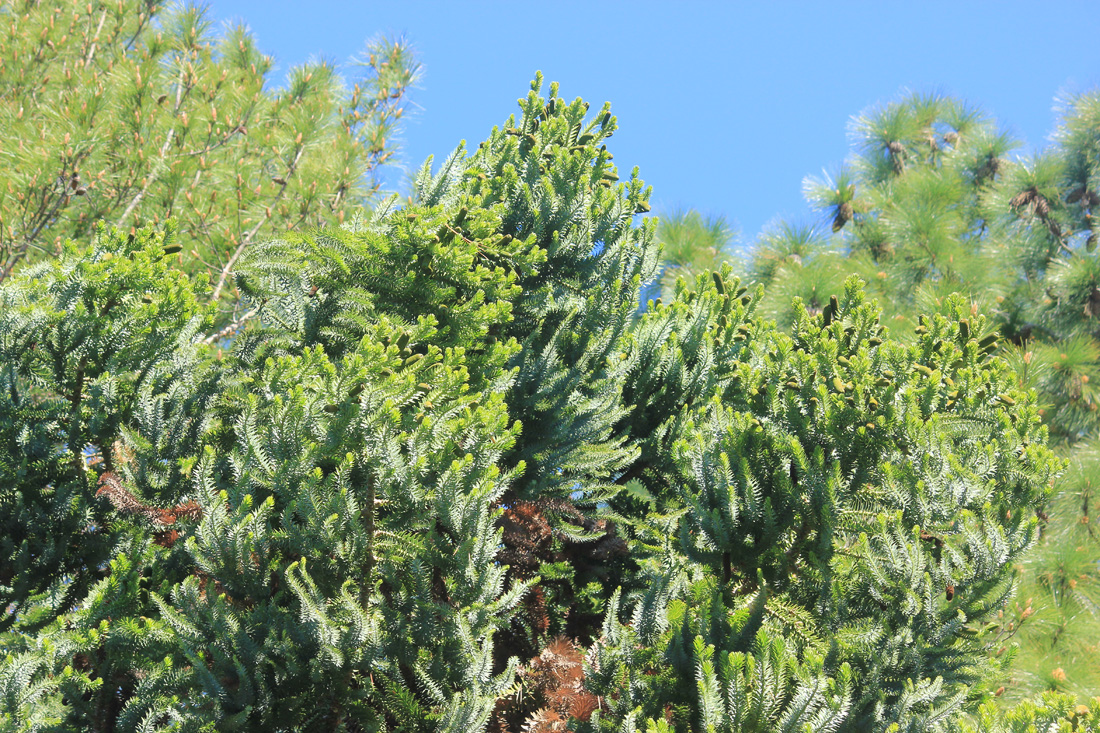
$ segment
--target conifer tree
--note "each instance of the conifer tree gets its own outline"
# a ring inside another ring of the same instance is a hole
[[[800,306],[791,337],[756,315],[759,300],[718,276],[644,316],[638,334],[663,334],[664,348],[642,348],[655,375],[649,389],[668,390],[676,409],[643,449],[638,477],[646,490],[648,535],[662,537],[644,571],[650,578],[631,609],[611,610],[593,661],[595,689],[617,702],[593,730],[611,730],[663,717],[681,730],[779,729],[784,725],[842,730],[931,730],[951,719],[996,676],[1003,632],[987,629],[1011,592],[1013,566],[1038,535],[1034,509],[1059,466],[1043,443],[1036,404],[1015,389],[1008,365],[988,357],[997,339],[962,298],[950,298],[911,348],[888,339],[855,279],[815,317]],[[693,315],[710,311],[703,349],[688,351]],[[735,701],[747,683],[771,705],[765,711]],[[710,384],[695,400],[681,386]],[[753,683],[753,667],[769,672]]]
[[[192,4],[168,7],[152,0],[79,3],[29,0],[5,4],[0,32],[0,135],[7,142],[0,151],[6,185],[0,188],[0,280],[6,279],[20,263],[58,254],[66,239],[87,240],[100,220],[128,231],[174,218],[187,248],[179,256],[189,273],[209,272],[217,299],[231,290],[233,265],[245,246],[285,231],[339,220],[378,188],[378,171],[395,154],[395,130],[419,67],[405,42],[382,39],[369,43],[350,90],[329,62],[314,62],[290,70],[285,89],[271,90],[273,60],[259,51],[243,25],[217,34],[205,10]]]
[[[102,229],[91,251],[43,264],[5,286],[13,335],[4,352],[18,366],[8,387],[21,410],[6,410],[5,525],[19,527],[4,565],[11,588],[4,708],[7,726],[116,730],[370,730],[381,726],[462,731],[483,728],[493,706],[512,681],[514,665],[494,673],[491,634],[526,586],[506,587],[497,554],[496,501],[521,467],[505,472],[498,468],[517,431],[493,387],[509,376],[502,361],[515,344],[499,346],[478,362],[483,392],[471,391],[463,344],[483,343],[486,328],[507,315],[507,308],[483,303],[484,292],[515,292],[514,276],[471,264],[477,244],[446,248],[433,261],[442,281],[464,264],[469,285],[482,285],[451,321],[464,341],[440,348],[431,320],[402,321],[372,308],[351,348],[326,350],[287,327],[241,337],[235,353],[216,361],[195,335],[203,313],[175,319],[190,330],[140,327],[161,302],[197,305],[179,271],[165,273],[160,237]],[[447,219],[426,210],[419,226],[410,224],[408,211],[387,220],[385,229],[346,235],[361,252],[422,246]],[[107,346],[79,337],[80,316],[107,331],[103,310],[135,327],[113,331]],[[27,431],[53,403],[58,416],[36,434]],[[24,396],[17,389],[35,376],[47,393]],[[89,399],[74,407],[53,391],[79,396],[81,378]],[[33,545],[44,535],[60,546],[49,556]],[[290,314],[276,305],[263,316],[286,324]],[[86,452],[114,455],[92,467]],[[66,347],[75,353],[59,364],[54,354]],[[124,397],[114,411],[103,395]],[[44,343],[29,350],[31,332]],[[137,355],[153,364],[128,364]]]
[[[68,534],[81,541],[92,525],[103,547],[93,559],[66,545],[49,578],[16,562],[27,541],[12,548],[11,576],[36,585],[37,594],[12,595],[22,606],[6,619],[12,632],[5,681],[8,724],[94,726],[121,731],[146,726],[233,729],[481,729],[514,677],[515,661],[493,654],[492,634],[501,626],[520,634],[526,626],[508,613],[535,578],[516,577],[497,561],[500,506],[524,500],[581,523],[554,528],[571,545],[602,537],[571,502],[581,491],[590,506],[607,490],[607,477],[632,454],[610,428],[626,408],[618,404],[618,352],[637,302],[639,284],[657,262],[649,225],[631,225],[648,194],[636,176],[620,186],[602,141],[616,125],[608,110],[586,120],[587,105],[531,94],[520,122],[503,127],[467,162],[459,152],[434,177],[427,167],[418,184],[420,201],[398,210],[393,200],[341,229],[285,238],[254,249],[239,267],[238,284],[263,325],[241,333],[220,362],[198,338],[157,331],[174,345],[178,369],[123,369],[136,383],[123,392],[139,405],[95,433],[91,414],[64,412],[81,354],[61,364],[25,347],[37,314],[53,314],[58,339],[76,339],[68,320],[104,311],[125,313],[159,301],[164,242],[151,234],[102,229],[91,250],[33,268],[4,287],[9,298],[12,399],[32,410],[53,400],[67,419],[31,444],[53,473],[27,477],[43,495],[41,515],[65,506]],[[27,424],[38,417],[15,412],[8,435],[11,524],[19,522]],[[94,280],[116,283],[121,292],[77,298],[88,262]],[[147,329],[135,329],[136,342],[112,345],[156,361]],[[50,363],[32,400],[18,391],[35,371],[36,357]],[[520,433],[515,414],[547,421],[547,430]],[[192,298],[189,325],[209,315]],[[571,568],[562,567],[563,595],[573,586]],[[614,542],[596,542],[589,549],[619,551]],[[91,467],[84,453],[113,456]],[[489,171],[468,175],[459,164]],[[35,646],[36,632],[54,641]]]
[[[221,350],[204,339],[214,308],[171,256],[175,232],[99,227],[93,241],[18,272],[0,287],[0,521],[14,533],[0,560],[6,614],[0,666],[0,726],[16,730],[230,730],[459,731],[824,729],[829,730],[947,730],[989,695],[1004,632],[993,620],[1012,594],[1012,568],[1038,535],[1035,513],[1061,465],[1046,446],[1034,394],[1017,388],[986,321],[962,298],[950,298],[928,316],[915,344],[893,341],[855,278],[815,316],[802,307],[789,334],[760,315],[762,291],[741,288],[729,269],[702,276],[638,318],[639,292],[656,275],[660,255],[645,187],[636,169],[621,182],[606,146],[617,125],[607,104],[592,116],[584,100],[567,102],[537,78],[514,116],[471,153],[462,148],[418,176],[411,202],[390,199],[334,228],[291,232],[252,247],[235,264],[235,284],[253,316]]]
[[[748,266],[749,274],[768,286],[766,310],[787,322],[793,317],[787,305],[796,294],[818,309],[851,271],[861,273],[884,306],[888,322],[902,335],[916,325],[912,315],[937,305],[950,291],[961,291],[994,317],[1021,386],[1038,389],[1044,420],[1076,468],[1068,473],[1046,509],[1043,547],[1025,564],[1027,581],[1020,602],[1006,618],[1024,649],[1006,700],[1043,688],[1086,695],[1100,686],[1098,597],[1100,572],[1091,561],[1100,550],[1089,520],[1096,510],[1092,456],[1100,418],[1094,387],[1100,350],[1092,305],[1096,265],[1093,209],[1100,201],[1096,196],[1098,95],[1094,92],[1066,100],[1053,146],[1033,157],[1017,159],[1008,156],[1019,144],[978,110],[951,98],[915,95],[866,111],[853,120],[854,156],[837,175],[806,179],[805,193],[830,228],[782,224],[762,236]]]

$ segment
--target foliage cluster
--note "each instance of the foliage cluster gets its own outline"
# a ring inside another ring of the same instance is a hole
[[[879,298],[892,329],[908,339],[924,330],[913,315],[938,306],[951,292],[962,292],[992,318],[1020,387],[1038,391],[1040,412],[1056,444],[1073,465],[1042,512],[1043,540],[1040,550],[1019,566],[1023,581],[1020,601],[1007,611],[1003,623],[1018,635],[1023,650],[1005,699],[1014,699],[1044,688],[1088,696],[1100,688],[1100,541],[1093,527],[1097,506],[1096,440],[1100,433],[1100,403],[1095,388],[1100,360],[1100,270],[1098,266],[1096,210],[1100,203],[1100,93],[1093,92],[1066,99],[1052,145],[1034,156],[1015,158],[1008,155],[1020,144],[983,113],[953,98],[915,95],[867,111],[853,119],[853,158],[835,175],[805,180],[806,197],[823,214],[825,228],[781,222],[762,236],[745,267],[748,277],[767,284],[765,310],[783,322],[791,322],[790,297],[801,296],[812,310],[821,308],[848,272],[859,272]]]
[[[621,181],[606,143],[617,127],[610,110],[567,101],[536,79],[520,110],[473,152],[460,147],[435,170],[426,163],[405,206],[392,198],[334,228],[294,231],[252,246],[235,265],[235,285],[254,319],[218,345],[204,343],[214,313],[202,280],[189,279],[174,257],[176,230],[98,228],[90,243],[21,270],[0,286],[0,604],[0,726],[12,730],[187,731],[211,730],[460,731],[1020,730],[1049,719],[1084,730],[1100,713],[1054,696],[1004,717],[981,705],[1010,654],[998,615],[1012,595],[1013,568],[1039,534],[1037,513],[1062,465],[1047,446],[1035,393],[1020,388],[987,320],[961,296],[930,309],[912,343],[894,340],[855,277],[815,313],[798,301],[790,330],[762,316],[763,291],[742,288],[729,269],[708,273],[638,315],[640,289],[657,275],[660,254],[638,170]]]
[[[235,261],[248,244],[294,229],[340,221],[379,187],[378,172],[394,156],[396,127],[419,69],[406,42],[380,39],[367,45],[358,82],[348,89],[331,63],[315,62],[291,69],[284,89],[271,90],[272,58],[259,52],[250,33],[242,25],[216,35],[204,10],[192,4],[167,7],[155,0],[97,0],[75,3],[59,0],[28,0],[0,5],[0,137],[7,142],[0,150],[5,183],[0,188],[0,282],[21,263],[57,254],[68,239],[87,241],[102,220],[129,232],[173,218],[190,255],[179,259],[189,273],[209,272],[215,300],[227,294]]]

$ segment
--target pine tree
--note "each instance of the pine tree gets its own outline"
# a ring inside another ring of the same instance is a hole
[[[0,34],[0,136],[15,143],[0,149],[7,187],[0,187],[0,280],[8,278],[19,263],[57,254],[65,240],[88,240],[97,222],[106,221],[128,231],[174,218],[187,247],[179,256],[189,273],[208,272],[215,284],[213,298],[221,298],[232,288],[232,266],[246,245],[293,229],[337,221],[379,188],[378,172],[395,154],[394,132],[419,69],[406,42],[381,39],[368,44],[355,86],[348,90],[331,63],[315,62],[290,70],[285,90],[270,90],[272,59],[257,51],[252,36],[241,26],[216,35],[205,10],[193,5],[166,7],[151,0],[79,3],[30,0],[7,5]]]
[[[790,333],[761,317],[762,290],[741,288],[728,267],[677,286],[673,299],[638,312],[641,287],[655,278],[660,258],[648,198],[636,169],[621,182],[606,145],[618,125],[607,104],[592,116],[584,100],[566,101],[538,77],[514,116],[471,153],[460,147],[436,169],[425,164],[408,203],[391,198],[333,228],[291,232],[250,247],[235,264],[234,282],[251,317],[228,343],[207,343],[213,304],[173,257],[174,230],[98,228],[93,241],[21,270],[0,286],[0,519],[11,536],[0,562],[5,617],[0,670],[0,725],[15,730],[177,730],[493,731],[730,729],[945,730],[989,695],[1005,632],[994,620],[1013,593],[1012,569],[1038,535],[1036,512],[1061,466],[1047,447],[1033,393],[1018,389],[983,316],[957,296],[929,313],[912,345],[893,340],[855,278],[815,315],[800,305]]]

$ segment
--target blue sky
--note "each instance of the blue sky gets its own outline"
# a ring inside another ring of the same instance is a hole
[[[903,90],[950,93],[980,107],[1026,143],[1025,151],[1044,148],[1056,121],[1055,100],[1059,94],[1084,92],[1100,84],[1100,5],[1095,2],[757,2],[753,3],[641,2],[380,2],[209,0],[213,19],[244,21],[256,35],[261,50],[276,57],[278,84],[290,67],[316,57],[344,64],[376,33],[403,34],[418,48],[425,76],[412,98],[417,106],[404,131],[403,161],[414,170],[432,153],[438,161],[464,139],[473,147],[514,111],[536,70],[560,84],[564,98],[583,97],[596,107],[609,100],[622,128],[608,144],[621,170],[637,165],[652,188],[656,211],[690,206],[737,223],[747,244],[775,216],[806,220],[811,215],[800,194],[803,177],[835,169],[848,155],[847,125],[851,117],[871,105],[896,99]]]

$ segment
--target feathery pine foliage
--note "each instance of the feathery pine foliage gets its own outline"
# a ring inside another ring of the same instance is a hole
[[[1098,354],[1096,321],[1100,313],[1100,271],[1096,266],[1093,208],[1100,205],[1099,135],[1100,92],[1067,100],[1053,146],[1032,158],[1012,159],[1008,154],[1020,144],[981,112],[952,98],[915,95],[865,112],[853,120],[854,156],[837,175],[805,180],[806,199],[833,224],[831,237],[816,228],[782,223],[762,236],[747,268],[754,278],[768,285],[767,310],[785,322],[791,321],[790,296],[799,295],[812,309],[820,309],[831,294],[838,292],[845,273],[858,271],[881,301],[888,321],[903,332],[915,326],[914,314],[932,308],[950,292],[964,292],[994,316],[1001,334],[1039,363],[1020,377],[1040,392],[1047,424],[1058,441],[1073,442],[1096,434],[1100,421],[1092,385]]]
[[[1100,540],[1095,526],[1097,505],[1095,484],[1100,476],[1094,442],[1073,450],[1067,472],[1056,484],[1056,492],[1044,511],[1046,518],[1042,541],[1022,564],[1022,580],[1017,599],[1006,612],[1010,623],[1015,625],[1020,649],[1006,684],[1005,701],[1017,701],[1036,689],[1069,693],[1084,701],[1100,690]]]
[[[1046,446],[1033,394],[1016,388],[1009,365],[990,355],[989,325],[961,298],[946,299],[913,345],[891,340],[855,279],[816,316],[802,308],[789,335],[759,315],[761,292],[740,288],[728,269],[677,287],[674,299],[637,315],[641,286],[655,277],[659,260],[646,189],[635,171],[622,183],[605,145],[617,125],[607,105],[593,117],[583,101],[540,96],[541,76],[514,116],[471,153],[461,147],[434,170],[426,164],[405,207],[391,199],[333,229],[293,232],[250,248],[235,266],[236,284],[254,318],[228,342],[205,344],[211,313],[202,280],[188,280],[172,257],[173,231],[99,229],[89,246],[21,270],[0,287],[2,374],[0,521],[16,531],[0,559],[6,611],[0,670],[0,726],[17,730],[185,731],[214,730],[438,731],[663,730],[946,730],[988,694],[1005,633],[993,620],[1012,594],[1012,567],[1037,536],[1036,511],[1060,465]]]
[[[997,249],[998,239],[991,234],[983,197],[1009,164],[1006,156],[1017,144],[981,113],[950,97],[911,95],[905,99],[869,110],[852,120],[853,158],[836,174],[806,178],[804,188],[807,200],[830,222],[831,237],[816,227],[798,227],[783,222],[763,235],[750,266],[752,274],[769,284],[768,310],[789,322],[789,298],[798,294],[813,308],[821,309],[831,293],[838,292],[845,272],[859,272],[869,283],[869,291],[881,297],[888,322],[898,327],[913,328],[914,308],[919,312],[955,290],[990,299],[1012,274],[1012,266]]]
[[[311,63],[291,70],[285,90],[270,90],[272,60],[258,51],[250,34],[241,26],[216,36],[204,9],[192,5],[168,7],[151,0],[75,3],[52,0],[5,2],[0,21],[0,137],[8,142],[0,152],[7,187],[0,187],[0,281],[8,277],[20,261],[56,254],[67,239],[88,240],[101,219],[128,230],[174,218],[190,256],[181,257],[190,272],[209,271],[219,297],[232,282],[225,279],[244,245],[292,229],[338,220],[378,187],[377,172],[394,155],[394,129],[419,70],[406,43],[381,40],[368,44],[359,82],[349,91],[328,62]]]
[[[693,210],[664,213],[659,219],[656,236],[662,250],[662,265],[659,279],[660,297],[669,301],[674,295],[676,283],[680,279],[689,284],[693,283],[698,275],[708,271],[720,271],[724,262],[736,260],[732,246],[737,236],[737,231],[722,217],[710,217]]]
[[[975,720],[961,720],[952,730],[961,733],[1030,733],[1034,731],[1048,731],[1060,733],[1093,733],[1100,730],[1100,698],[1093,698],[1090,705],[1078,704],[1071,695],[1047,692],[1043,694],[1040,700],[1024,702],[1007,711],[1001,711],[993,704],[982,705]]]

